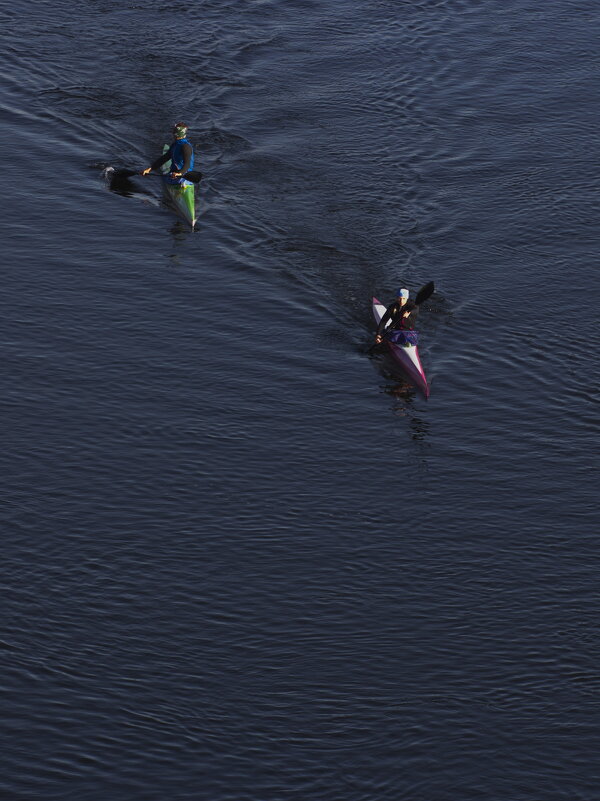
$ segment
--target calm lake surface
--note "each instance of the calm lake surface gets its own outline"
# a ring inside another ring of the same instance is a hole
[[[600,791],[600,569],[597,471],[599,134],[597,125],[600,10],[597,0],[363,0],[137,0],[17,0],[0,10],[0,97],[5,177],[1,308],[3,448],[0,662],[0,799],[22,801],[597,801]],[[420,309],[421,357],[432,387],[426,402],[385,357],[368,352],[373,339],[371,296],[389,301],[398,285],[415,291],[432,279],[437,293]],[[202,179],[193,234],[162,203],[158,179],[134,179],[125,193],[112,192],[102,176],[105,166],[141,169],[154,160],[177,119],[187,121]]]

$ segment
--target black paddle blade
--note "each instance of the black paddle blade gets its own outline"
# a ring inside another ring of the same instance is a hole
[[[422,287],[417,294],[414,302],[416,305],[420,305],[432,295],[435,290],[435,286],[433,281],[432,281]]]
[[[386,341],[376,342],[369,347],[366,353],[370,356],[374,354],[382,352],[386,345]]]
[[[129,179],[131,175],[135,174],[133,171],[116,169],[109,167],[104,170],[103,174],[107,187],[112,191],[125,196],[131,196],[135,191],[135,187]]]
[[[203,177],[201,172],[192,170],[192,171],[187,172],[184,177],[184,179],[193,183],[199,183]]]

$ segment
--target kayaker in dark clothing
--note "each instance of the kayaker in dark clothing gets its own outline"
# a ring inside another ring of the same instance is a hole
[[[172,170],[166,180],[170,183],[177,184],[185,180],[185,174],[194,168],[194,153],[192,144],[187,140],[187,125],[182,122],[176,122],[173,128],[173,134],[174,140],[167,151],[160,157],[153,162],[151,166],[140,173],[145,176],[154,170],[159,170],[161,166],[170,160]]]
[[[396,291],[396,300],[388,306],[378,325],[375,339],[376,343],[381,343],[384,336],[391,341],[400,344],[418,344],[418,335],[414,328],[418,312],[418,307],[413,301],[409,300],[409,289],[401,288]]]

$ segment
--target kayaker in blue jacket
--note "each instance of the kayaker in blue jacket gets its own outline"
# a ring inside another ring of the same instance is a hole
[[[169,183],[178,184],[185,180],[185,174],[194,168],[194,154],[193,147],[186,137],[188,129],[186,124],[182,122],[177,122],[173,127],[173,134],[174,140],[167,151],[160,157],[153,162],[150,167],[142,171],[141,175],[147,175],[153,170],[157,170],[170,159],[172,169],[169,175],[166,179]]]
[[[418,307],[413,301],[409,300],[409,291],[405,288],[399,288],[396,293],[396,300],[388,306],[378,325],[375,341],[381,343],[384,336],[391,341],[400,344],[418,344],[418,335],[414,328],[418,311]]]

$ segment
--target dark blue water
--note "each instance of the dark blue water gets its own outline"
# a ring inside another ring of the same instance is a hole
[[[419,0],[285,0],[141,1],[131,5],[113,0],[18,0],[1,11],[4,186],[1,332],[3,376],[0,798],[82,801],[382,801],[595,801],[599,796],[600,711],[597,474],[599,136],[596,114],[600,9],[596,0]],[[175,119],[187,120],[202,172],[196,232],[190,233],[163,204],[155,180],[137,180],[129,197],[108,190],[101,173],[106,165],[143,168],[158,154]],[[414,392],[386,359],[372,354],[371,295],[387,300],[399,284],[415,290],[432,279],[438,291],[420,312],[421,356],[432,385],[429,402]]]

